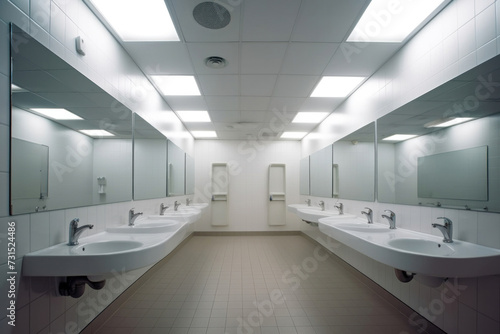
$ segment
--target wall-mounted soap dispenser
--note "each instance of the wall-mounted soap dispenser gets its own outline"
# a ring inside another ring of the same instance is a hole
[[[99,177],[97,178],[98,186],[98,193],[101,194],[105,194],[106,192],[105,188],[107,183],[106,178],[107,177]]]

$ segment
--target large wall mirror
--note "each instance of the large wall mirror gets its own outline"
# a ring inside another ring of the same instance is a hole
[[[500,57],[497,56],[383,117],[377,121],[378,137],[378,198],[379,202],[455,208],[482,211],[500,212]],[[413,136],[409,138],[402,135]]]
[[[303,195],[310,195],[310,157],[308,156],[306,157],[301,159],[300,162],[300,169],[299,174],[300,181],[299,186],[300,194]]]
[[[137,114],[134,114],[134,200],[141,200],[157,198],[162,198],[167,196],[167,138],[160,132]]]
[[[168,196],[179,196],[185,194],[185,171],[186,173],[185,164],[185,153],[182,149],[175,145],[172,141],[168,140],[167,175],[167,182]]]
[[[338,198],[365,201],[374,201],[375,197],[375,124],[371,123],[339,140],[333,143],[333,196]]]
[[[310,175],[310,193],[312,196],[323,197],[333,197],[333,179],[332,175],[333,171],[333,145],[330,145],[310,155],[310,167],[309,171]]]
[[[11,111],[11,214],[18,214],[132,200],[132,124],[131,111],[125,107],[68,64],[16,26],[11,24],[11,56],[12,60]]]
[[[194,158],[189,155],[186,152],[185,157],[185,194],[187,195],[191,195],[195,193],[195,163]]]

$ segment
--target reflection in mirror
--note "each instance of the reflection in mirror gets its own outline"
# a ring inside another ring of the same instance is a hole
[[[167,174],[167,178],[168,196],[180,196],[185,194],[185,155],[184,151],[168,139]]]
[[[132,200],[132,153],[131,112],[88,79],[16,26],[11,24],[12,91],[11,128],[11,158],[15,161],[31,159],[16,147],[16,139],[48,147],[48,182],[46,195],[42,194],[38,199],[18,198],[24,186],[22,180],[34,176],[11,174],[11,214],[17,214],[33,212],[40,210],[51,210]],[[72,114],[47,116],[45,112],[52,110],[59,112],[68,111]],[[98,131],[83,133],[85,129]]]
[[[309,155],[308,157],[302,158],[300,161],[300,194],[303,195],[310,195],[310,191],[309,178],[310,177],[309,170],[309,158],[310,160]]]
[[[325,197],[333,197],[332,171],[333,173],[333,153],[332,144],[310,155],[310,190],[312,196]]]
[[[333,143],[333,161],[334,166],[333,174],[334,196],[344,199],[348,199],[364,201],[374,201],[375,193],[375,124],[371,123],[364,127]]]
[[[167,138],[160,132],[138,115],[134,113],[134,200],[141,200],[166,197],[167,181]]]
[[[434,206],[483,211],[500,212],[500,119],[500,57],[497,56],[385,116],[377,121],[378,137],[378,198],[379,202],[415,205]],[[415,135],[409,139],[389,137],[396,134]],[[454,125],[449,121],[462,122]]]
[[[185,162],[185,176],[186,180],[185,189],[185,193],[186,195],[190,195],[194,194],[195,190],[195,173],[194,158],[190,156],[187,154],[185,154],[186,161]]]

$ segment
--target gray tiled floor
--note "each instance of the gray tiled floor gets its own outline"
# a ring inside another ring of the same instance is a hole
[[[408,320],[395,309],[358,280],[331,256],[302,236],[194,236],[175,253],[101,328],[97,333],[128,333],[239,334],[276,334],[395,333],[399,334],[416,333],[417,328],[410,326]]]

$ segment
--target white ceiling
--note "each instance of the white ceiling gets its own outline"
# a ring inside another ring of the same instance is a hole
[[[381,44],[363,45],[362,51],[345,57],[342,45],[370,0],[342,0],[217,0],[218,4],[224,5],[231,15],[231,21],[225,28],[214,30],[202,27],[194,19],[192,13],[194,6],[206,0],[165,0],[180,35],[181,42],[142,42],[123,43],[124,47],[146,75],[161,74],[194,75],[202,93],[202,97],[164,97],[172,110],[208,110],[213,123],[185,123],[187,130],[216,130],[219,139],[237,139],[260,138],[271,139],[278,138],[283,131],[311,131],[317,124],[289,124],[298,111],[324,111],[330,113],[344,100],[337,98],[309,98],[310,93],[323,75],[370,76],[400,48],[402,44]],[[212,69],[205,66],[204,59],[210,56],[219,56],[227,59],[228,65],[221,69]]]

